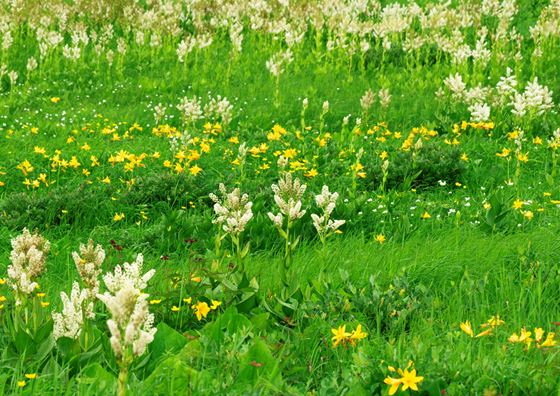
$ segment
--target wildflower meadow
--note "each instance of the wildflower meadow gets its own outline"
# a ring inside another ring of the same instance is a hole
[[[560,151],[560,0],[493,0],[0,0],[0,395],[560,395]]]

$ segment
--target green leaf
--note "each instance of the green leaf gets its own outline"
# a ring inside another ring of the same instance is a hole
[[[116,377],[106,370],[98,363],[95,363],[82,370],[77,380],[80,390],[79,394],[88,394],[92,393],[103,394],[114,394],[116,390]]]
[[[273,356],[269,348],[264,342],[257,338],[253,340],[253,344],[245,354],[240,358],[240,368],[236,383],[239,384],[249,384],[256,385],[260,377],[264,377],[265,381],[263,383],[269,382],[270,383],[277,387],[282,386],[282,378],[278,361]]]
[[[151,359],[150,366],[153,368],[157,362],[163,356],[166,354],[170,354],[175,353],[181,350],[187,342],[186,338],[181,334],[169,326],[164,322],[160,322],[157,327],[157,331],[151,344],[150,343]]]
[[[42,362],[50,353],[53,349],[56,344],[56,343],[54,339],[51,334],[49,337],[48,337],[38,346],[37,351],[35,358],[38,362]]]
[[[32,355],[36,353],[36,345],[33,339],[30,334],[23,330],[18,330],[14,340],[14,344],[19,354]]]

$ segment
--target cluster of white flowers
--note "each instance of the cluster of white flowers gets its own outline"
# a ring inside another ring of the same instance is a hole
[[[286,66],[290,64],[293,60],[293,56],[291,50],[286,50],[286,51],[275,53],[266,63],[266,67],[269,71],[274,77],[279,77],[284,71]]]
[[[462,100],[464,97],[466,89],[466,85],[463,80],[461,75],[458,72],[454,75],[450,75],[444,80],[444,84],[451,93],[453,98],[457,100]]]
[[[203,113],[202,108],[197,97],[195,95],[190,99],[186,96],[181,99],[180,103],[176,107],[181,113],[183,117],[184,122],[189,123],[195,122],[203,117]]]
[[[204,106],[204,111],[205,117],[214,121],[220,120],[223,125],[227,125],[231,122],[232,118],[233,110],[233,106],[226,97],[222,98],[219,94],[216,98],[211,98],[210,102]]]
[[[366,112],[371,108],[374,103],[376,99],[375,95],[371,89],[368,89],[361,98],[360,100],[360,104],[362,109],[362,111]]]
[[[72,290],[69,297],[65,292],[60,292],[63,307],[61,312],[52,312],[53,324],[53,336],[55,340],[62,337],[66,337],[75,339],[80,336],[83,326],[85,317],[90,318],[94,318],[93,307],[93,302],[90,301],[89,294],[87,289],[80,290],[79,284],[75,281],[72,286]]]
[[[513,114],[522,117],[528,116],[531,117],[540,116],[554,107],[554,103],[552,97],[552,91],[547,87],[539,84],[537,76],[532,82],[528,82],[523,92],[517,92],[518,82],[510,67],[507,67],[505,76],[501,76],[495,87],[478,85],[468,89],[460,74],[450,75],[444,80],[444,84],[450,93],[453,100],[467,104],[471,117],[471,121],[488,121],[490,117],[491,109],[489,102],[494,106],[503,109],[510,107]]]
[[[148,295],[142,292],[155,273],[153,269],[142,275],[143,257],[140,253],[132,264],[126,263],[122,266],[117,265],[114,272],[105,274],[103,279],[108,291],[97,296],[107,307],[111,314],[111,318],[107,322],[111,335],[110,341],[115,354],[119,359],[127,355],[130,350],[134,356],[139,356],[144,353],[148,345],[152,342],[157,329],[153,327],[154,317],[149,311]]]
[[[532,115],[542,115],[548,110],[553,108],[554,104],[552,98],[552,92],[545,86],[539,85],[537,76],[535,79],[527,84],[523,93],[515,93],[513,100],[511,104],[512,108],[512,114],[522,117],[529,113]]]
[[[50,243],[43,237],[37,233],[31,234],[27,228],[24,228],[23,233],[19,236],[11,240],[12,250],[10,256],[11,264],[7,267],[8,281],[9,285],[14,289],[16,296],[16,304],[21,304],[20,294],[30,294],[36,289],[38,285],[34,280],[45,270],[45,264],[50,248]]]
[[[469,111],[471,114],[471,121],[478,122],[484,122],[488,121],[490,117],[490,113],[491,109],[490,106],[485,103],[479,103],[474,103],[473,105],[469,106]]]
[[[95,246],[93,241],[90,239],[87,245],[81,244],[79,248],[80,253],[76,252],[72,252],[72,256],[79,274],[85,286],[89,298],[93,298],[99,293],[99,280],[98,278],[102,271],[101,267],[105,259],[105,252],[102,246],[98,244]]]
[[[275,216],[271,211],[267,215],[277,228],[281,228],[283,223],[284,216],[287,216],[289,222],[301,218],[306,212],[306,210],[302,210],[302,204],[301,199],[306,190],[307,186],[301,183],[298,178],[293,179],[291,172],[284,172],[283,177],[279,179],[278,184],[273,184],[271,187],[274,193],[274,200],[280,211]]]
[[[211,121],[220,121],[224,125],[228,125],[231,121],[233,117],[233,106],[226,97],[222,97],[221,95],[217,95],[215,98],[209,97],[209,102],[203,107],[200,99],[195,96],[191,98],[184,96],[176,107],[181,113],[185,123],[192,123],[198,120],[206,118]]]
[[[221,225],[223,229],[226,233],[235,235],[244,231],[247,224],[253,216],[252,207],[253,203],[249,199],[248,194],[241,194],[240,189],[236,188],[229,192],[225,188],[224,184],[220,183],[219,190],[221,194],[221,198],[212,193],[209,195],[214,204],[214,211],[217,217],[213,221],[213,223]]]
[[[389,105],[391,101],[392,97],[388,88],[384,88],[379,91],[378,96],[380,100],[380,104],[383,109],[386,109]]]
[[[188,36],[188,37],[182,40],[179,44],[176,51],[178,57],[179,63],[183,63],[186,57],[196,46],[196,40],[197,39],[192,36]]]
[[[330,218],[336,206],[336,202],[339,196],[340,195],[336,192],[331,193],[328,186],[324,185],[320,194],[315,196],[315,201],[317,205],[322,212],[323,215],[311,214],[312,221],[314,226],[322,239],[340,228],[345,222],[345,220],[333,220]]]
[[[166,106],[160,103],[159,103],[155,106],[154,107],[154,117],[156,125],[159,125],[162,120],[164,119],[166,111]]]

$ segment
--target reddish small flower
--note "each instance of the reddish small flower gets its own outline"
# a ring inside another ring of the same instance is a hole
[[[263,366],[263,364],[258,362],[254,360],[250,362],[250,365],[254,367],[258,368]]]
[[[121,245],[119,245],[114,241],[116,240],[111,240],[110,243],[112,247],[116,249],[116,250],[120,252],[123,249]]]

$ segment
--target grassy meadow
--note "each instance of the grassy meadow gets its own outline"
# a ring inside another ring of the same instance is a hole
[[[86,0],[0,1],[0,393],[36,395],[208,395],[560,395],[560,347],[556,335],[560,325],[560,95],[560,4],[558,0],[410,1],[242,0]]]

